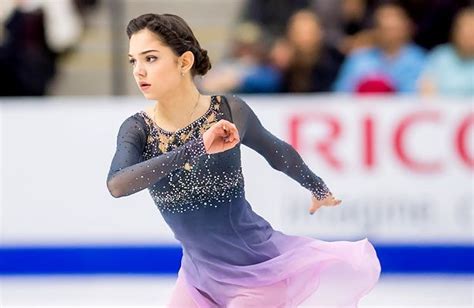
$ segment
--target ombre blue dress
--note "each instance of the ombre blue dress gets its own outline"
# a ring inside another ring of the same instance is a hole
[[[241,164],[241,145],[247,146],[261,154],[268,162],[271,167],[284,173],[306,188],[319,200],[331,193],[321,178],[312,172],[292,146],[275,136],[265,129],[249,105],[238,96],[212,95],[208,110],[202,116],[178,131],[170,132],[158,127],[145,111],[140,111],[126,118],[120,127],[117,138],[117,145],[107,178],[107,187],[114,197],[126,196],[147,189],[164,219],[184,249],[178,279],[183,280],[197,307],[230,307],[239,297],[246,296],[255,307],[285,307],[329,305],[344,307],[356,307],[359,300],[373,288],[378,280],[381,268],[375,249],[367,238],[357,241],[338,241],[330,242],[308,237],[287,235],[275,229],[262,217],[255,213],[245,196],[245,187]],[[232,149],[217,154],[206,154],[202,136],[206,130],[221,119],[225,119],[235,124],[240,134],[240,143]]]

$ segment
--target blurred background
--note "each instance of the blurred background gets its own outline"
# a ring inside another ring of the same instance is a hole
[[[295,147],[307,163],[343,201],[339,208],[322,208],[313,216],[308,215],[309,193],[285,175],[272,169],[262,157],[245,147],[241,148],[247,196],[255,211],[270,221],[275,229],[330,241],[368,239],[374,244],[383,267],[380,282],[361,302],[360,307],[472,307],[474,288],[473,210],[474,188],[474,4],[467,0],[286,0],[175,0],[0,0],[0,306],[164,306],[173,287],[181,256],[180,248],[146,190],[125,198],[113,199],[104,184],[115,149],[116,134],[123,119],[155,102],[145,100],[135,83],[127,57],[128,41],[125,31],[128,20],[144,13],[173,13],[186,19],[203,48],[208,50],[213,67],[208,74],[195,80],[202,93],[234,93],[241,96],[254,110],[266,128]]]

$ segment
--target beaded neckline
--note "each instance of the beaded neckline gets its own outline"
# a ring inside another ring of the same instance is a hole
[[[166,130],[157,125],[155,121],[144,111],[140,111],[141,114],[148,119],[151,124],[158,130],[162,133],[168,135],[175,135],[190,128],[202,120],[202,119],[207,117],[212,111],[215,107],[216,101],[216,97],[217,96],[213,95],[211,97],[211,101],[209,107],[205,113],[201,116],[189,124],[184,127],[177,130],[173,132]]]

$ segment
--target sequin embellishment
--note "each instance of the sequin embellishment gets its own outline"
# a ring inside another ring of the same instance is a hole
[[[200,155],[192,161],[186,162],[183,167],[173,172],[149,188],[150,194],[158,208],[163,212],[174,213],[182,213],[188,211],[193,211],[203,207],[213,206],[215,207],[226,202],[230,202],[233,198],[238,198],[244,196],[244,182],[242,170],[240,166],[240,150],[238,146],[230,150],[225,161],[218,161],[225,159],[220,157],[219,153],[215,155]],[[202,116],[187,126],[174,132],[170,132],[161,128],[143,111],[139,112],[147,124],[148,131],[147,140],[143,154],[143,159],[147,160],[159,155],[163,155],[182,145],[191,143],[196,139],[200,139],[198,143],[191,145],[203,148],[195,151],[200,152],[205,151],[201,136],[210,127],[224,117],[220,107],[221,103],[216,96],[212,96],[209,108]],[[231,165],[234,159],[235,170],[230,171],[226,168],[218,167]]]

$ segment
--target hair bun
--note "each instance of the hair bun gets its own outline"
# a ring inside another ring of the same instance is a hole
[[[195,60],[194,67],[196,74],[200,75],[204,75],[210,70],[212,66],[208,55],[208,51],[204,49],[200,48],[195,48],[197,49],[196,51],[198,52],[193,52],[195,56]]]

